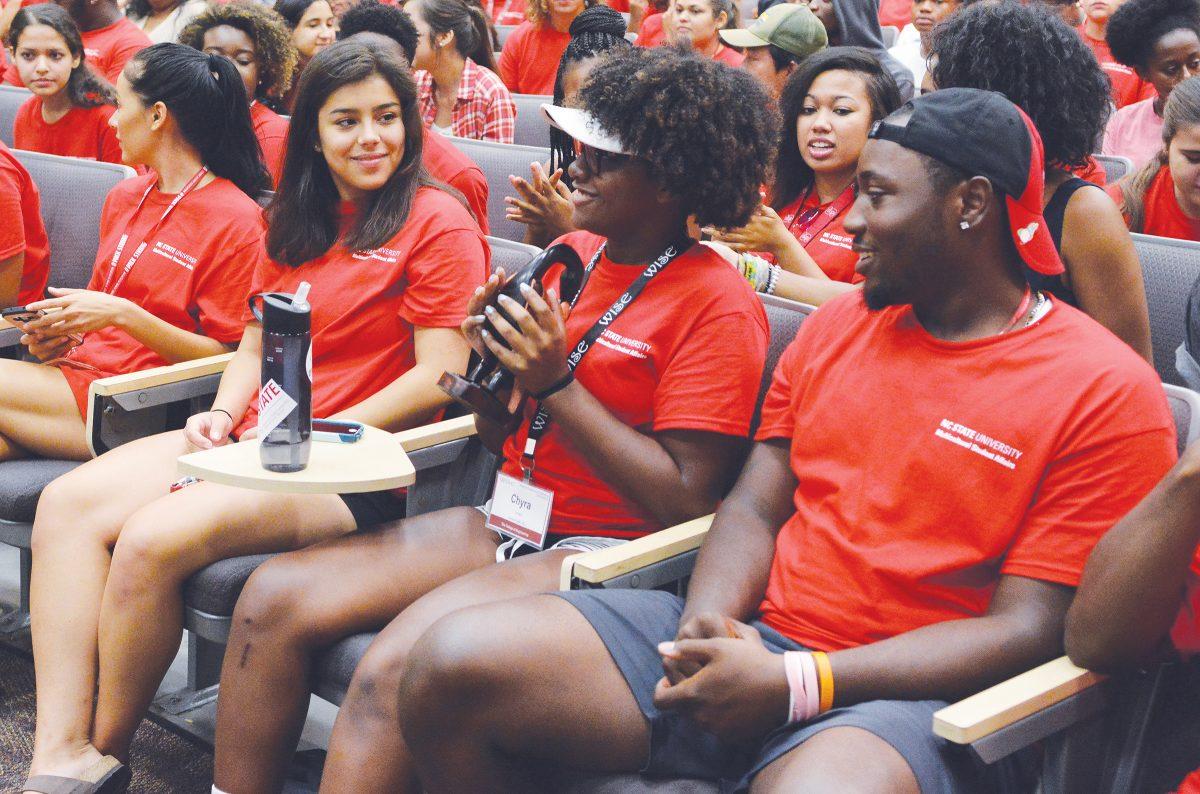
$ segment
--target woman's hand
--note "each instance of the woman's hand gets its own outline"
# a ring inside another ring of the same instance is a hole
[[[515,301],[501,294],[499,304],[515,323],[510,323],[497,311],[489,305],[484,311],[487,318],[508,347],[485,329],[478,331],[485,345],[514,376],[518,385],[528,393],[535,394],[545,390],[567,376],[570,371],[566,363],[565,317],[569,307],[560,301],[552,288],[543,300],[531,286],[522,285],[521,292],[529,308],[523,308]]]
[[[185,438],[191,447],[198,450],[205,450],[225,445],[231,441],[229,437],[234,428],[233,420],[224,410],[205,412],[191,416],[187,421],[184,430]]]
[[[20,339],[21,344],[27,347],[30,354],[42,362],[46,362],[62,357],[81,342],[80,336],[65,336],[51,335],[45,336],[35,333],[24,333]]]
[[[791,234],[775,210],[761,204],[743,228],[723,231],[710,227],[703,230],[712,235],[713,240],[724,243],[738,253],[749,252],[766,252],[778,256],[788,244]]]
[[[573,223],[573,205],[570,199],[570,192],[561,181],[563,171],[559,169],[548,176],[540,163],[531,163],[531,181],[510,175],[510,182],[519,194],[519,198],[510,196],[505,198],[507,219],[541,229],[549,240],[575,230]]]
[[[505,282],[507,277],[503,267],[496,269],[491,275],[486,282],[477,288],[468,303],[467,310],[467,316],[459,327],[462,333],[475,352],[483,356],[487,349],[480,332],[486,320],[484,313],[484,308],[492,304],[498,291]]]
[[[52,298],[28,304],[27,308],[31,311],[44,310],[45,314],[26,324],[26,331],[45,336],[65,336],[69,334],[81,334],[114,326],[123,326],[138,308],[128,300],[103,292],[92,290],[50,288]]]

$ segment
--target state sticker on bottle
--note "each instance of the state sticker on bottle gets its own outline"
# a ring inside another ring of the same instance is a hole
[[[542,550],[547,535],[554,495],[552,491],[535,486],[522,480],[498,473],[486,526],[499,532],[508,537],[517,539]]]

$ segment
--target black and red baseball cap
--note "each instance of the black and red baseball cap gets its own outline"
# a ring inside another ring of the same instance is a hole
[[[932,158],[972,176],[985,176],[1005,198],[1013,241],[1024,262],[1034,271],[1047,275],[1064,273],[1064,267],[1042,214],[1042,200],[1044,185],[1044,153],[1040,135],[1027,115],[1000,93],[970,88],[946,88],[918,97],[873,126],[869,137],[891,141]]]

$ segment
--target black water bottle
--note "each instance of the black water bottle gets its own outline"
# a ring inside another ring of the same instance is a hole
[[[302,283],[296,294],[268,293],[253,296],[250,300],[251,311],[263,326],[261,377],[258,424],[261,462],[265,469],[278,472],[293,472],[303,470],[307,465],[311,444],[311,306],[307,303],[308,283]],[[261,312],[256,304],[261,299]]]

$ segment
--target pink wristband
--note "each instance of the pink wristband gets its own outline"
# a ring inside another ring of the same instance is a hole
[[[789,709],[787,719],[788,725],[801,719],[800,712],[805,708],[806,698],[803,673],[801,667],[801,660],[802,652],[794,651],[788,651],[783,654],[786,675],[789,688]]]
[[[805,712],[800,719],[807,721],[819,714],[819,680],[815,661],[811,653],[801,652],[800,658],[805,687]]]

